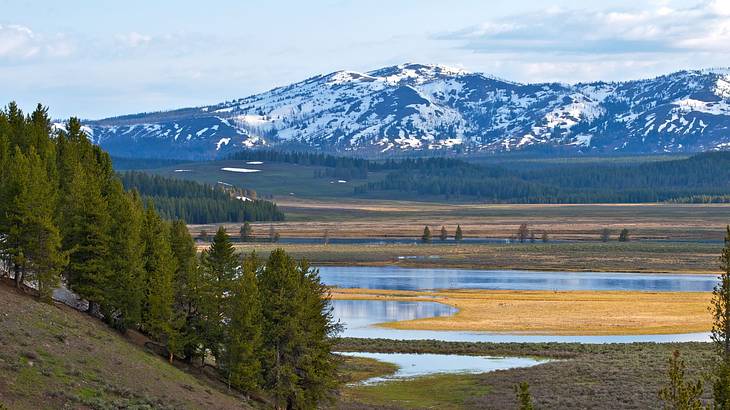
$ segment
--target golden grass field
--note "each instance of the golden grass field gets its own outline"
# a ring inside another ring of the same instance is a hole
[[[332,292],[333,299],[435,301],[451,305],[459,309],[457,315],[387,323],[380,326],[400,329],[419,330],[483,331],[502,332],[523,332],[527,334],[589,335],[660,334],[703,332],[711,329],[711,316],[708,310],[712,294],[708,292],[656,293],[641,292],[573,291],[565,292],[537,291],[457,290],[429,292],[334,288]]]

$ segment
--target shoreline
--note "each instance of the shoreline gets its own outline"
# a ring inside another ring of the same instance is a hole
[[[333,300],[364,300],[430,302],[444,303],[459,310],[454,315],[376,324],[377,327],[404,330],[448,331],[506,333],[526,335],[563,335],[586,336],[681,334],[707,332],[711,330],[711,316],[707,310],[712,296],[711,292],[649,292],[627,291],[558,291],[474,290],[414,291],[330,288]]]

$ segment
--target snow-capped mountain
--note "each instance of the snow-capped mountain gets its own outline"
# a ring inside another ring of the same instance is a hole
[[[607,153],[695,152],[730,148],[730,70],[723,69],[679,72],[651,79],[623,82],[599,82],[570,85],[553,83],[523,84],[438,65],[402,64],[365,73],[338,71],[241,99],[210,106],[118,117],[86,122],[91,138],[114,155],[130,157],[183,158],[212,158],[245,148],[256,147],[285,146],[334,152],[356,152],[366,155],[418,150],[426,152],[456,151],[465,153],[526,150]]]

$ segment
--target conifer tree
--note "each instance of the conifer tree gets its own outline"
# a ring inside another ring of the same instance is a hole
[[[145,213],[145,221],[143,230],[145,279],[144,284],[144,299],[142,313],[142,329],[155,339],[170,344],[170,359],[172,359],[172,354],[178,351],[176,325],[177,319],[173,310],[174,294],[173,276],[176,269],[176,265],[169,238],[169,227],[154,210],[153,204],[147,203]]]
[[[713,377],[713,391],[716,407],[720,409],[730,409],[730,226],[727,226],[723,249],[720,258],[721,273],[719,277],[719,283],[714,287],[712,303],[710,309],[714,318],[711,338],[717,349],[718,359],[715,365]]]
[[[94,312],[96,308],[105,302],[104,288],[112,273],[109,261],[110,249],[110,216],[107,206],[107,202],[103,196],[100,182],[89,172],[85,171],[78,162],[71,169],[69,185],[61,204],[63,247],[69,254],[69,263],[66,271],[67,281],[70,289],[89,302],[88,312]]]
[[[257,257],[253,254],[244,258],[242,266],[242,275],[233,281],[232,295],[228,304],[225,347],[220,363],[222,370],[228,381],[229,385],[245,392],[252,392],[260,386],[261,380],[261,365],[260,360],[262,331],[261,324],[261,306],[256,276],[259,269],[259,263]]]
[[[430,243],[432,238],[430,230],[428,226],[425,226],[423,232],[421,239],[422,242],[425,243]]]
[[[203,342],[200,332],[201,320],[200,301],[203,282],[197,264],[197,258],[195,245],[184,221],[177,220],[172,223],[170,231],[170,240],[172,252],[176,263],[176,268],[174,276],[174,308],[180,316],[178,325],[179,329],[178,336],[179,353],[188,361],[200,355],[199,349]]]
[[[629,231],[627,228],[623,228],[620,233],[619,236],[618,241],[621,242],[628,242],[629,240]]]
[[[603,228],[601,232],[600,238],[602,242],[608,242],[610,239],[611,232],[610,231],[608,228]]]
[[[121,330],[133,327],[140,323],[143,300],[143,282],[146,278],[145,263],[143,259],[144,245],[142,238],[145,221],[145,212],[141,200],[136,192],[131,193],[125,193],[119,181],[113,181],[109,189],[109,211],[112,219],[110,231],[110,261],[112,274],[104,287],[106,296],[102,311],[107,322]]]
[[[463,238],[463,233],[461,228],[458,224],[455,233],[455,237],[454,237],[456,242],[461,242]]]
[[[217,359],[221,354],[221,343],[224,338],[225,330],[223,324],[227,310],[226,306],[240,265],[233,246],[224,228],[221,226],[216,233],[208,250],[201,255],[201,268],[203,272],[205,284],[204,295],[204,323],[205,345]]]
[[[242,242],[248,242],[252,240],[252,234],[253,236],[252,228],[249,222],[246,221],[241,227],[240,232],[240,238]]]
[[[332,341],[329,337],[334,335],[340,328],[333,320],[328,306],[326,289],[320,282],[317,273],[311,270],[305,261],[298,265],[283,250],[277,249],[271,253],[265,269],[261,269],[258,276],[262,307],[263,329],[263,355],[264,385],[273,397],[276,408],[315,408],[316,404],[328,397],[336,380],[334,358],[329,354]]]
[[[440,231],[440,236],[439,236],[441,241],[446,241],[448,238],[448,234],[446,229],[443,225]]]
[[[700,399],[703,392],[703,384],[701,380],[694,383],[685,380],[685,366],[678,350],[675,350],[669,360],[669,367],[668,371],[669,381],[668,385],[660,390],[659,397],[664,403],[665,408],[680,410],[700,410],[704,408]]]
[[[534,406],[531,394],[529,389],[529,385],[527,382],[523,382],[515,386],[515,390],[517,397],[518,405],[518,409],[523,410],[533,410]]]

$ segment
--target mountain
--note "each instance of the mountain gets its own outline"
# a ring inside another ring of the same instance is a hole
[[[245,148],[278,146],[329,152],[356,152],[362,155],[383,155],[413,151],[430,152],[454,151],[461,153],[517,151],[555,152],[620,153],[702,152],[730,148],[730,69],[682,71],[650,79],[622,82],[598,82],[569,85],[556,83],[524,84],[438,65],[402,64],[365,73],[338,71],[248,97],[215,105],[162,112],[137,114],[86,122],[90,137],[115,156],[201,159],[219,157]]]

